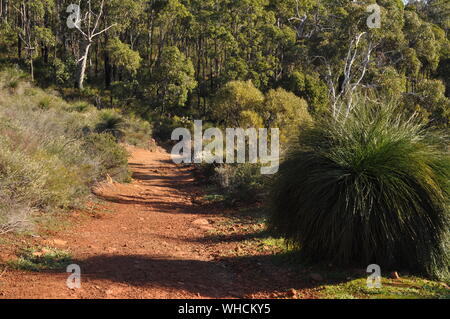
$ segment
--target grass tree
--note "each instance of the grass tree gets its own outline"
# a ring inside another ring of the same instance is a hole
[[[394,107],[363,102],[344,119],[330,118],[319,122],[314,126],[301,132],[299,139],[280,167],[279,175],[273,189],[272,214],[269,225],[297,248],[304,260],[329,263],[334,265],[366,267],[374,262],[386,270],[393,267],[415,271],[437,277],[447,276],[449,264],[449,238],[450,158],[446,138],[436,133],[432,134],[413,118],[405,118],[398,114]]]
[[[109,133],[116,138],[116,140],[120,139],[123,135],[124,124],[124,118],[116,111],[112,109],[108,109],[106,110],[102,110],[99,116],[98,122],[95,128],[96,132],[101,133]]]

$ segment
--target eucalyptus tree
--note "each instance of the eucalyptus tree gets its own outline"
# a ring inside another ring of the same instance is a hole
[[[161,55],[153,73],[150,83],[147,90],[147,95],[151,100],[155,107],[163,113],[169,113],[178,107],[182,107],[186,102],[190,93],[196,87],[197,83],[194,76],[194,68],[192,63],[176,46],[170,46],[162,49]]]
[[[22,43],[25,49],[31,77],[32,81],[34,81],[34,65],[33,61],[36,54],[37,46],[39,40],[44,43],[54,45],[55,41],[52,31],[44,26],[44,21],[46,14],[52,14],[55,4],[53,0],[34,0],[26,1],[22,0],[18,1],[16,0],[11,3],[12,6],[18,14],[17,25],[18,43],[18,57],[21,58]]]
[[[80,56],[77,62],[78,66],[77,83],[77,88],[82,89],[84,81],[86,68],[91,46],[96,37],[106,32],[116,24],[112,24],[101,29],[100,27],[104,6],[104,0],[99,4],[98,12],[96,15],[92,10],[91,0],[87,0],[86,4],[87,8],[85,12],[83,13],[80,5],[70,5],[66,11],[71,13],[68,19],[68,26],[77,29],[81,35]]]

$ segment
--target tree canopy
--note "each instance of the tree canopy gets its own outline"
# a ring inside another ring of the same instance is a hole
[[[307,101],[309,111],[314,114],[332,111],[339,113],[351,107],[353,93],[370,91],[398,100],[411,110],[411,102],[428,112],[427,119],[432,123],[448,126],[448,100],[450,92],[450,77],[449,2],[444,0],[410,1],[406,4],[401,0],[256,0],[136,0],[84,0],[80,1],[80,30],[96,32],[87,37],[76,28],[70,28],[65,24],[70,14],[68,0],[2,0],[0,4],[0,60],[5,64],[16,63],[29,70],[41,84],[73,87],[77,80],[77,63],[85,61],[85,73],[82,78],[86,85],[112,97],[111,106],[118,107],[133,104],[138,112],[145,113],[157,110],[176,116],[202,116],[212,120],[217,112],[215,104],[220,91],[231,87],[227,83],[251,81],[252,85],[264,94],[280,87]],[[380,9],[380,28],[370,28],[367,22],[373,12],[367,9],[377,3]],[[129,86],[132,93],[122,100],[117,89]],[[430,99],[425,98],[432,91],[437,95]]]

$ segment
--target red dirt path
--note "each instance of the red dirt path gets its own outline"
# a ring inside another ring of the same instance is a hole
[[[222,249],[233,249],[237,243],[224,243],[219,240],[207,240],[216,220],[221,217],[219,212],[194,204],[193,197],[201,191],[195,186],[190,170],[173,164],[168,153],[162,150],[154,152],[131,148],[130,168],[133,172],[133,182],[129,184],[108,183],[96,190],[96,194],[105,199],[107,211],[58,233],[50,238],[46,238],[44,242],[70,251],[75,260],[81,267],[81,289],[67,289],[66,280],[69,274],[64,272],[51,272],[39,273],[13,270],[9,269],[0,277],[0,298],[200,298],[273,297],[278,292],[288,292],[293,282],[280,270],[272,278],[266,274],[271,273],[273,266],[256,257],[228,259],[220,258]],[[283,282],[276,281],[279,277],[284,278]]]

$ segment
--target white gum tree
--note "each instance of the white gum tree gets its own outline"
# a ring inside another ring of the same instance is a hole
[[[100,29],[100,24],[101,18],[104,12],[104,0],[102,0],[99,6],[98,12],[96,15],[92,10],[91,0],[87,0],[87,9],[82,18],[81,15],[81,0],[78,5],[71,5],[67,8],[67,12],[73,13],[69,17],[67,21],[69,28],[74,28],[79,31],[81,35],[80,46],[80,56],[77,62],[78,66],[77,83],[77,88],[82,89],[84,81],[89,52],[91,46],[95,38],[116,25],[115,23]]]

